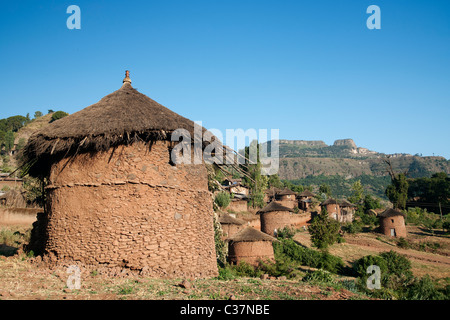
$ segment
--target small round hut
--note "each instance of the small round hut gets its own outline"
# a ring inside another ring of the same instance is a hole
[[[290,208],[298,207],[298,203],[296,199],[297,193],[291,190],[286,188],[286,189],[280,191],[276,193],[275,197],[276,201],[280,202],[283,205]]]
[[[207,170],[205,164],[175,164],[170,154],[176,144],[170,137],[176,129],[186,129],[194,140],[194,123],[163,106],[133,88],[128,71],[120,89],[106,96],[96,103],[82,110],[51,123],[48,127],[32,136],[24,149],[24,158],[30,175],[42,178],[46,183],[46,197],[45,214],[39,216],[32,233],[30,248],[47,262],[73,261],[87,266],[92,265],[116,269],[121,268],[136,270],[142,274],[157,277],[209,277],[218,275],[215,253],[212,196],[208,189]]]
[[[256,213],[260,215],[261,231],[273,236],[275,236],[277,230],[280,230],[287,226],[291,226],[291,215],[294,210],[288,207],[286,207],[275,201],[273,201]]]
[[[229,214],[224,212],[222,213],[221,213],[218,220],[222,227],[223,239],[226,239],[231,237],[245,227],[245,221],[233,217]]]
[[[306,211],[310,209],[311,207],[312,198],[316,196],[311,192],[309,190],[305,190],[297,196],[298,200],[298,206],[300,210]]]
[[[240,231],[229,239],[229,245],[228,258],[230,263],[237,264],[243,261],[249,264],[256,266],[258,265],[260,260],[264,261],[269,260],[274,261],[274,254],[272,242],[276,240],[274,237],[250,227],[247,227]]]
[[[320,206],[323,210],[324,207],[327,211],[330,217],[334,219],[339,221],[341,214],[340,205],[338,201],[334,199],[330,198],[320,204]]]
[[[396,237],[406,237],[407,235],[405,223],[405,214],[400,211],[395,209],[389,208],[383,212],[378,215],[380,223],[380,232],[387,236]]]

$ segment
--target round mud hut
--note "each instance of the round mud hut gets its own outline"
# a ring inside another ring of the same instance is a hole
[[[260,215],[261,231],[272,236],[276,236],[276,232],[286,227],[291,225],[291,216],[294,210],[279,203],[275,201],[273,201],[256,213]]]
[[[407,235],[405,223],[405,214],[400,211],[395,209],[389,208],[383,212],[378,215],[380,223],[380,232],[385,235],[392,237],[406,237]]]
[[[251,227],[247,227],[240,231],[229,239],[228,258],[229,262],[233,264],[238,264],[241,262],[245,262],[251,265],[257,266],[259,264],[260,260],[265,261],[269,260],[274,262],[274,251],[272,242],[277,240],[273,237]]]
[[[221,224],[223,236],[222,238],[225,239],[232,237],[235,234],[244,228],[246,224],[243,220],[232,217],[230,214],[223,212],[219,217],[219,223]]]
[[[29,175],[42,178],[45,183],[46,199],[45,214],[40,215],[34,226],[29,247],[48,264],[71,261],[84,265],[134,272],[153,277],[189,277],[204,278],[218,275],[214,239],[212,196],[208,189],[207,169],[204,162],[197,164],[175,164],[170,153],[178,143],[171,140],[171,134],[178,129],[187,130],[194,141],[194,123],[170,110],[133,88],[127,71],[121,88],[82,110],[56,121],[30,137],[23,154]]]

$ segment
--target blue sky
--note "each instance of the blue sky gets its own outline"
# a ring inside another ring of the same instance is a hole
[[[125,70],[130,69],[133,87],[176,112],[195,121],[201,121],[206,128],[227,129],[279,129],[281,139],[322,140],[331,145],[335,139],[353,138],[357,145],[381,152],[450,156],[450,1],[378,0],[348,0],[266,1],[262,0],[192,1],[11,1],[3,3],[0,9],[0,118],[52,109],[72,113],[98,101],[121,86]],[[367,7],[373,3],[381,8],[381,30],[370,30],[366,27]],[[74,4],[81,8],[81,30],[70,30],[66,27],[67,7]]]

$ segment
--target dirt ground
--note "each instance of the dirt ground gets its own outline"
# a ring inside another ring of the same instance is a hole
[[[247,278],[239,278],[230,280],[206,279],[155,279],[137,276],[119,277],[109,277],[91,272],[81,271],[80,289],[68,289],[68,281],[70,274],[63,268],[52,270],[37,266],[22,254],[8,257],[0,257],[0,300],[160,300],[331,300],[368,299],[363,294],[357,294],[345,289],[338,289],[326,286],[314,286],[299,280]]]

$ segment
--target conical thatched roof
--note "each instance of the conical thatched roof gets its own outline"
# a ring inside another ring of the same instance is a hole
[[[294,210],[290,208],[286,207],[275,201],[273,201],[271,202],[263,208],[256,212],[259,214],[277,211],[283,211],[294,212]]]
[[[244,225],[245,223],[245,221],[235,218],[231,216],[227,213],[222,213],[219,217],[219,223],[223,224],[227,224]]]
[[[399,210],[390,208],[387,209],[378,215],[378,217],[385,218],[396,216],[402,215],[404,218],[406,217],[404,213]]]
[[[339,203],[341,207],[355,207],[357,206],[353,204],[344,199],[345,200],[340,201],[340,203]]]
[[[277,192],[277,195],[296,195],[297,193],[291,190],[286,188],[287,189],[280,190],[282,191]]]
[[[339,205],[339,202],[337,200],[330,198],[326,200],[320,204],[322,206],[331,204],[335,204]]]
[[[194,122],[181,116],[165,107],[133,88],[127,72],[121,88],[103,98],[98,102],[52,123],[43,130],[37,132],[31,136],[23,151],[24,163],[34,163],[31,167],[29,174],[36,174],[37,168],[43,169],[59,159],[77,153],[97,151],[103,151],[115,146],[141,141],[170,140],[172,131],[180,128],[185,129],[190,133],[192,139],[194,139]]]
[[[311,192],[308,190],[304,190],[303,192],[299,194],[299,197],[314,197],[315,195]]]
[[[245,227],[247,228],[243,229],[230,238],[228,240],[232,242],[244,242],[263,241],[274,241],[277,239],[267,234],[257,230],[252,227]]]

